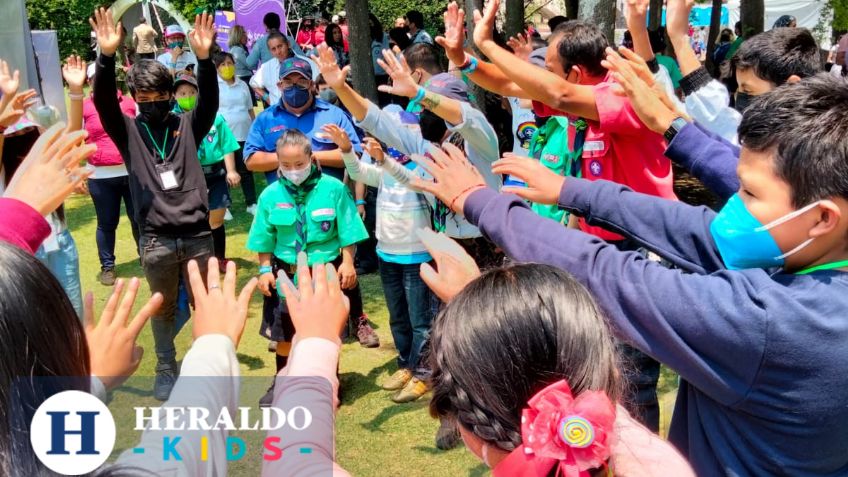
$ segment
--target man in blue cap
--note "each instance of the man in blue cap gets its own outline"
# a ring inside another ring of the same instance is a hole
[[[249,170],[264,172],[269,185],[277,180],[278,159],[276,153],[276,142],[282,132],[288,129],[298,129],[310,138],[314,155],[322,167],[323,172],[342,180],[344,175],[344,165],[341,153],[333,142],[321,133],[321,128],[326,124],[336,124],[348,134],[357,153],[361,153],[360,140],[349,118],[343,110],[325,101],[316,95],[312,68],[308,62],[300,58],[289,58],[280,63],[278,86],[282,96],[279,102],[270,106],[257,116],[250,130],[244,149],[245,164]]]

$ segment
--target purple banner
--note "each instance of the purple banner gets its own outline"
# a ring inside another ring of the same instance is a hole
[[[215,23],[218,33],[216,39],[217,44],[225,51],[228,51],[229,32],[236,23],[236,16],[235,12],[227,11],[215,11]]]
[[[285,8],[282,0],[234,0],[233,3],[236,16],[236,23],[243,26],[248,36],[248,43],[251,47],[258,38],[266,33],[266,29],[263,23],[263,18],[266,13],[274,12],[280,15],[281,25],[286,25],[286,19]]]

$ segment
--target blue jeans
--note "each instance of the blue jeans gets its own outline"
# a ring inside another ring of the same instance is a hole
[[[97,219],[96,241],[101,269],[114,268],[116,259],[114,254],[117,228],[120,220],[121,203],[123,200],[137,248],[139,236],[134,217],[134,210],[130,195],[128,176],[102,179],[88,179],[88,185],[89,191],[94,205]]]
[[[190,260],[196,260],[205,284],[206,278],[207,263],[213,248],[211,235],[199,237],[179,237],[144,234],[140,240],[141,262],[151,293],[160,292],[163,296],[163,302],[156,314],[151,318],[151,324],[158,363],[166,366],[176,360],[176,350],[174,344],[174,338],[177,332],[175,321],[180,277],[188,284],[187,265]],[[187,286],[188,296],[191,300],[191,289]]]
[[[426,344],[429,340],[431,324],[436,312],[436,302],[430,290],[419,275],[420,264],[398,264],[379,259],[379,268],[386,302],[390,317],[390,327],[398,354],[397,364],[399,368],[412,370],[414,376],[420,379],[425,379],[430,376],[427,363],[422,361]]]
[[[78,252],[73,237],[68,229],[57,235],[58,250],[45,251],[44,245],[40,246],[35,255],[52,273],[65,291],[80,319],[83,317],[83,303],[81,289]]]

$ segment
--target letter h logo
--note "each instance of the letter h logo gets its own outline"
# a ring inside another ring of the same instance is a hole
[[[81,411],[74,413],[80,416],[81,428],[77,430],[70,430],[65,427],[65,419],[69,412],[52,411],[47,413],[51,419],[51,448],[47,452],[48,455],[66,455],[70,454],[65,447],[65,438],[69,435],[79,435],[81,440],[80,449],[76,454],[79,455],[98,455],[99,453],[95,448],[95,417],[100,414],[99,412],[85,411]]]

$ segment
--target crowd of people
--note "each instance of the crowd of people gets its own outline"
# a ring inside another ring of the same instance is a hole
[[[233,27],[227,52],[216,47],[213,17],[203,13],[188,33],[174,24],[163,33],[168,50],[155,58],[155,33],[143,22],[132,32],[138,46],[126,74],[129,96],[116,86],[123,32],[109,11],[98,8],[91,20],[99,52],[92,66],[72,55],[62,68],[71,101],[67,124],[39,125],[26,118],[36,92],[19,90],[18,77],[0,60],[0,193],[0,343],[27,353],[9,353],[0,388],[9,415],[25,418],[58,389],[77,389],[103,396],[138,369],[142,354],[135,339],[149,320],[157,364],[153,395],[168,405],[186,405],[200,395],[207,406],[238,408],[238,389],[190,386],[181,376],[239,376],[236,354],[255,287],[263,296],[261,333],[276,356],[276,373],[259,406],[281,406],[297,398],[338,406],[340,343],[349,336],[370,349],[381,345],[362,308],[361,274],[380,273],[398,369],[380,384],[397,404],[415,401],[431,393],[430,414],[440,420],[436,447],[464,445],[498,476],[841,475],[848,471],[848,387],[844,384],[848,274],[848,186],[848,81],[826,72],[813,34],[788,20],[749,38],[722,32],[713,73],[706,70],[689,23],[693,0],[668,0],[665,31],[647,31],[648,0],[627,0],[625,14],[631,46],[614,49],[596,24],[553,18],[547,39],[534,29],[505,40],[496,30],[499,0],[474,13],[473,38],[466,38],[465,12],[454,2],[444,12],[444,34],[432,39],[421,12],[410,11],[388,31],[370,14],[371,51],[380,97],[375,103],[351,85],[346,17],[304,21],[294,39],[271,13],[263,19],[268,33],[249,47],[243,27]],[[115,288],[97,322],[91,294],[82,297],[77,250],[61,205],[70,192],[86,187],[96,209],[100,281]],[[225,218],[239,184],[253,219],[245,247],[257,258],[251,281],[238,293],[235,262],[227,260]],[[141,280],[116,277],[115,239],[123,201],[152,298],[129,320]],[[109,469],[122,475],[176,471],[182,475],[224,475],[227,466],[223,451],[209,459],[159,463],[127,451]],[[28,425],[0,420],[0,460],[23,475],[39,474],[41,466],[21,433]],[[263,462],[263,474],[311,475],[320,467],[345,476],[330,443],[316,445],[309,459]],[[681,376],[668,439],[660,439],[657,388],[661,363]],[[717,208],[682,203],[675,194],[673,163],[701,182],[720,201]],[[174,339],[191,302],[194,341],[179,370]],[[66,377],[60,387],[9,385],[21,376]],[[325,377],[332,389],[281,382],[296,375]],[[205,437],[213,448],[225,448],[226,432]],[[285,435],[283,451],[300,447],[296,436]],[[154,447],[158,431],[146,430],[141,439]],[[258,192],[254,172],[264,172],[266,187]]]

